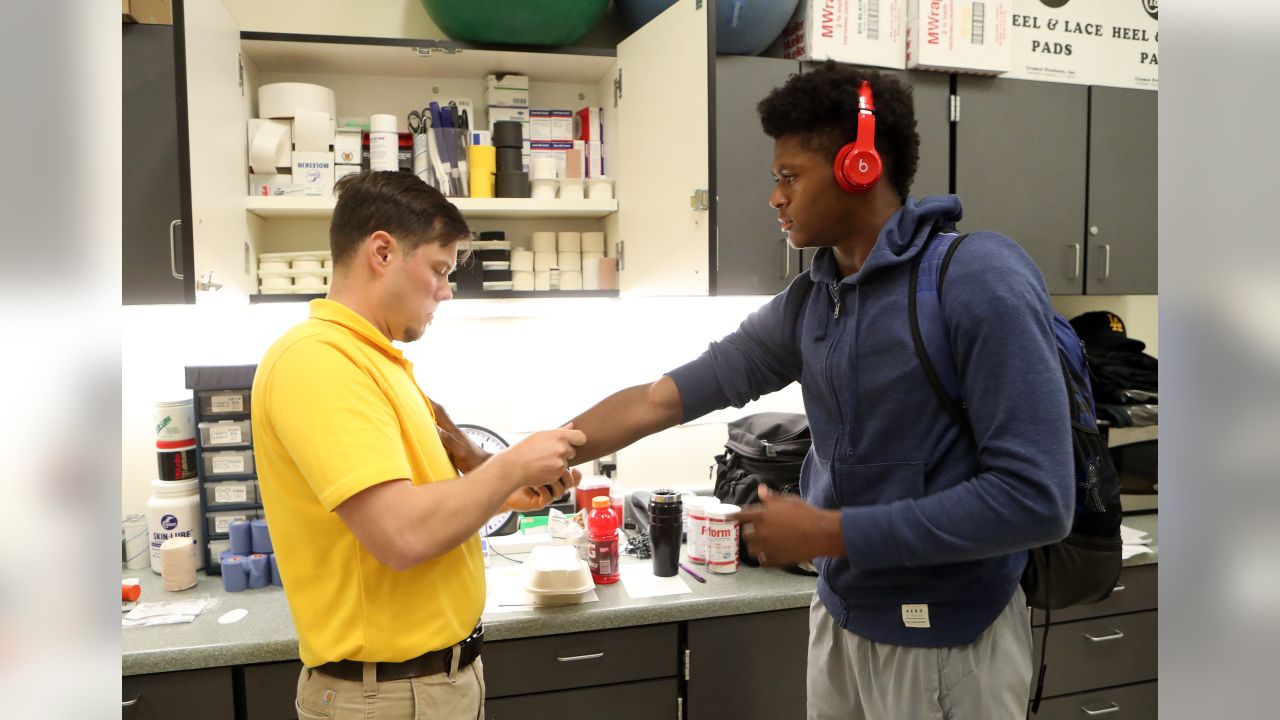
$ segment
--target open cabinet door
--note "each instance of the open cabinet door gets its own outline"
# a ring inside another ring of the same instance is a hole
[[[246,210],[247,180],[246,116],[239,27],[220,0],[187,0],[181,3],[181,27],[185,59],[185,100],[186,154],[190,214],[184,230],[193,238],[197,302],[244,303],[254,290],[254,249],[251,241]],[[221,289],[204,289],[212,274],[212,282],[222,285]]]
[[[623,295],[662,296],[708,295],[709,212],[692,208],[691,197],[700,189],[709,188],[709,50],[709,8],[703,0],[679,0],[672,6],[617,46],[617,142],[607,142],[614,158],[608,173],[616,176],[619,205],[619,232],[622,242],[620,288]]]

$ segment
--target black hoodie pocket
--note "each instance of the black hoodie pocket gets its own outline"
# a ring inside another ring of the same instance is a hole
[[[833,464],[833,485],[838,503],[843,507],[885,504],[896,500],[922,497],[924,488],[924,476],[925,462],[895,462],[885,463],[848,465]]]

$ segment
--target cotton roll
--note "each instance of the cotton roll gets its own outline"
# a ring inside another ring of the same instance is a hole
[[[512,289],[516,291],[533,291],[535,288],[535,272],[531,271],[518,270],[513,272],[513,285]]]
[[[581,249],[584,253],[589,252],[599,252],[603,253],[605,250],[605,233],[601,232],[584,232],[581,236]]]
[[[602,252],[594,251],[584,251],[582,254],[584,264],[588,260],[604,260],[604,255]]]
[[[539,291],[547,291],[551,289],[551,271],[538,271],[534,273],[534,290]]]
[[[273,552],[267,521],[263,519],[250,520],[251,534],[251,548],[254,553],[266,554]]]
[[[534,178],[531,183],[531,198],[541,200],[552,200],[556,198],[556,191],[557,181],[553,178],[542,179]]]
[[[336,117],[336,98],[333,90],[323,86],[308,83],[283,82],[263,85],[259,88],[258,94],[259,116],[263,118],[293,118],[297,109],[302,109],[327,113],[331,118]]]
[[[553,251],[536,251],[533,253],[534,259],[534,270],[539,272],[548,271],[555,267],[558,259],[557,253]]]
[[[245,564],[246,560],[244,556],[237,554],[233,554],[223,558],[221,564],[223,587],[226,592],[240,592],[248,588],[248,569]]]
[[[247,557],[248,569],[248,588],[255,589],[265,587],[270,581],[270,568],[268,556],[264,554],[254,554]]]
[[[512,250],[522,250],[533,251],[532,242],[529,235],[522,234],[514,235],[510,240]]]
[[[613,191],[612,180],[605,178],[592,178],[589,180],[588,193],[588,197],[593,200],[607,200],[613,198]]]
[[[283,587],[283,582],[278,569],[277,555],[273,553],[269,557],[270,568],[271,584]]]
[[[562,250],[557,255],[557,266],[560,270],[581,271],[582,267],[582,253],[575,251],[568,251]]]
[[[513,249],[510,256],[511,270],[516,271],[532,271],[535,269],[534,264],[534,253],[528,250],[521,250]]]
[[[164,588],[168,591],[180,591],[196,585],[196,571],[195,564],[196,545],[191,537],[179,536],[167,539],[160,545],[160,555]]]
[[[587,290],[599,290],[599,272],[601,259],[595,258],[587,258],[584,252],[582,268],[582,289]]]
[[[559,290],[583,290],[583,277],[582,272],[571,270],[560,270]]]
[[[239,555],[247,555],[252,552],[252,540],[251,527],[249,521],[235,521],[230,524],[228,531],[230,538],[230,552]]]
[[[557,236],[556,232],[542,231],[532,233],[531,239],[532,245],[532,249],[535,253],[549,251],[553,252],[557,250]]]
[[[581,200],[585,198],[583,182],[582,178],[562,178],[559,184],[559,197],[562,199]]]
[[[581,252],[582,248],[582,233],[567,231],[557,233],[557,249],[562,252],[566,251]]]
[[[530,170],[530,175],[532,180],[556,179],[556,162],[554,157],[540,155],[531,159]]]

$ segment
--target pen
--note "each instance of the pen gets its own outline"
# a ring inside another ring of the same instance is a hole
[[[707,582],[705,578],[682,563],[678,566],[690,575],[696,580],[701,583],[705,583]]]

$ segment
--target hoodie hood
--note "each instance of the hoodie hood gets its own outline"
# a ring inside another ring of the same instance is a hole
[[[960,200],[957,195],[935,195],[917,199],[909,198],[882,227],[875,243],[863,266],[855,274],[842,278],[831,247],[817,249],[809,272],[812,280],[826,284],[839,281],[853,284],[881,269],[911,261],[935,227],[959,222],[963,212]]]

